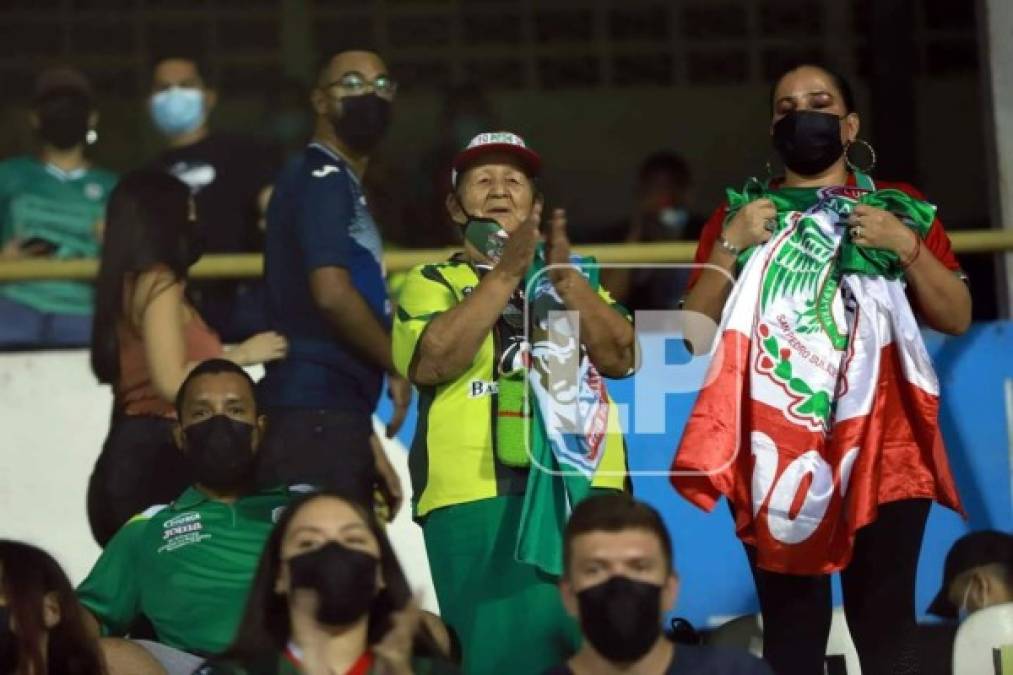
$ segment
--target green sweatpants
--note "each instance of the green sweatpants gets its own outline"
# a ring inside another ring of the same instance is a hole
[[[534,567],[515,562],[514,551],[524,496],[504,496],[438,509],[428,514],[422,525],[433,580],[442,617],[458,633],[463,651],[463,673],[470,675],[537,675],[570,657],[581,643],[578,624],[566,614],[554,579],[540,573]]]

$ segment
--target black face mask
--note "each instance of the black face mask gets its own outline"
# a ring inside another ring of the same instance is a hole
[[[60,150],[66,150],[76,147],[84,142],[88,129],[88,120],[92,107],[89,98],[77,92],[53,93],[42,99],[37,106],[36,113],[39,120],[38,133],[45,142]]]
[[[661,632],[660,618],[661,586],[634,580],[622,575],[616,575],[597,585],[586,589],[577,594],[582,631],[596,651],[609,660],[618,663],[630,663],[644,656],[656,642]]]
[[[184,428],[185,444],[184,455],[194,480],[198,483],[214,490],[225,490],[245,487],[253,482],[256,466],[252,443],[253,425],[221,415],[216,415]]]
[[[773,129],[773,143],[784,164],[792,171],[803,176],[810,176],[818,174],[833,164],[845,152],[840,137],[840,117],[831,113],[825,113],[808,110],[792,111],[775,123]]]
[[[19,662],[19,647],[17,638],[10,626],[10,615],[8,607],[0,607],[0,673],[4,674],[15,673]]]
[[[289,560],[292,589],[302,588],[315,591],[318,597],[317,618],[324,625],[347,625],[362,617],[369,611],[377,592],[377,559],[369,554],[349,548],[336,542],[329,542],[318,549],[295,556]]]
[[[375,148],[387,130],[390,120],[391,102],[374,94],[344,97],[341,101],[342,111],[340,117],[330,119],[336,134],[355,152],[365,155]]]

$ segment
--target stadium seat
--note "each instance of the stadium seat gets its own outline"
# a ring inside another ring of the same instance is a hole
[[[961,625],[956,634],[953,656],[953,675],[1013,675],[1013,612],[1013,603],[1005,603],[974,612]]]

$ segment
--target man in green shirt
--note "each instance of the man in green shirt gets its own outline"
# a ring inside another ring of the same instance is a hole
[[[152,507],[128,521],[112,539],[77,593],[106,636],[124,636],[142,615],[150,621],[159,643],[140,642],[169,673],[191,673],[207,655],[219,654],[230,645],[246,604],[246,597],[264,544],[277,518],[296,492],[309,489],[276,489],[254,492],[255,457],[264,429],[263,417],[257,415],[253,380],[238,366],[221,358],[200,363],[185,379],[177,398],[177,442],[186,456],[196,483],[171,504]],[[139,672],[138,668],[125,667],[121,661],[130,655],[122,641],[102,641],[112,672]]]
[[[91,166],[84,154],[85,145],[96,138],[94,129],[98,120],[92,89],[85,76],[67,67],[45,70],[36,82],[30,121],[41,141],[40,154],[16,157],[0,162],[0,260],[97,257],[106,201],[117,179],[114,174]],[[90,341],[93,290],[88,283],[67,281],[41,281],[0,284],[0,347],[50,346],[59,347],[87,345]]]

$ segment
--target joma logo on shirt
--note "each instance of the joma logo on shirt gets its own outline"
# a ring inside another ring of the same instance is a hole
[[[326,165],[318,169],[313,171],[312,173],[313,177],[322,178],[332,173],[337,173],[341,171],[337,166],[331,165]]]

